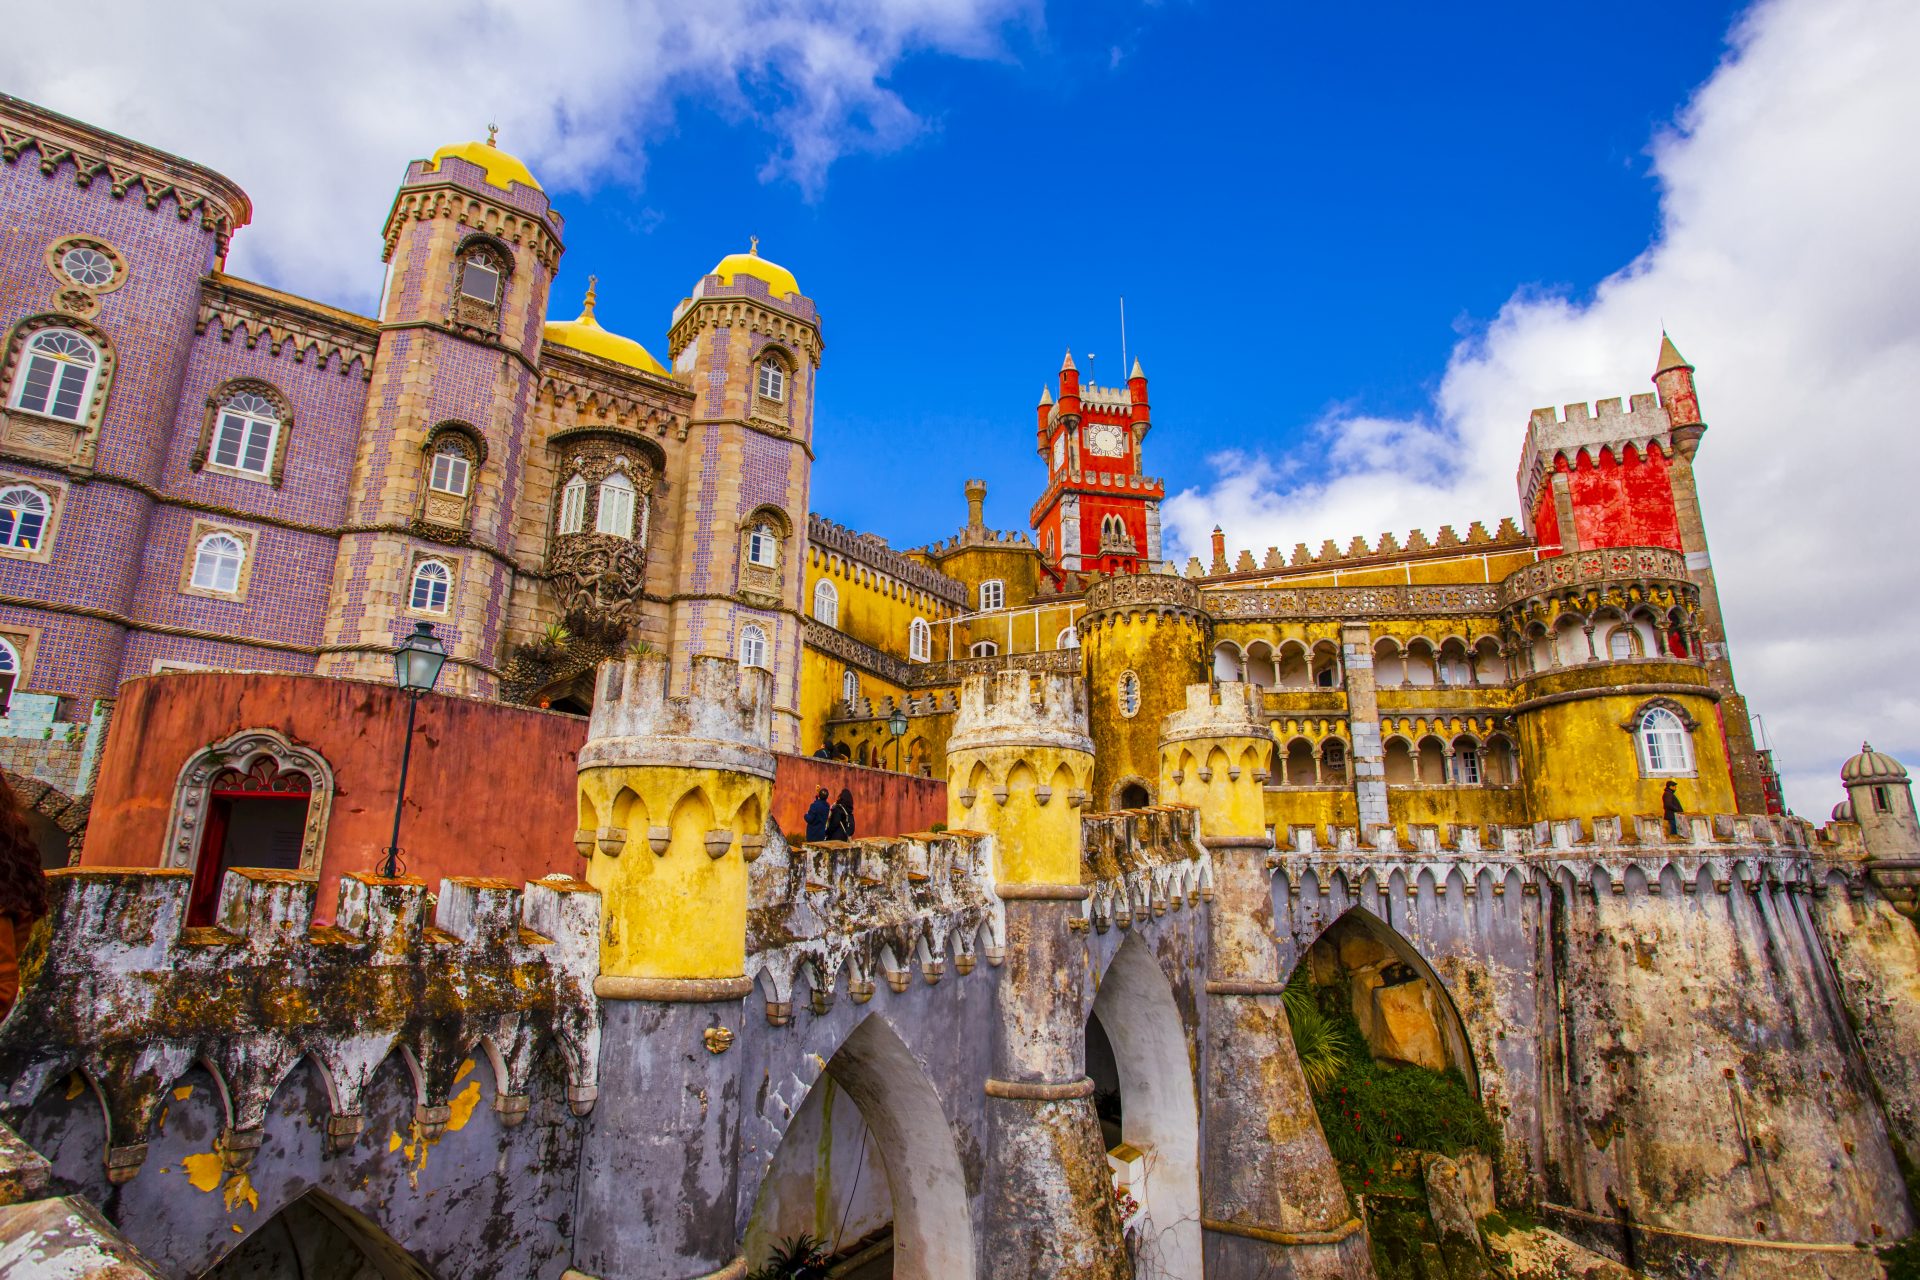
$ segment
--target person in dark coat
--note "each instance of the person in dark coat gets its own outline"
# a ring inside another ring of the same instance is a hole
[[[828,798],[829,794],[827,787],[820,787],[804,816],[805,826],[805,839],[809,842],[825,839],[831,810]]]
[[[18,798],[4,779],[0,779],[0,1018],[10,1011],[17,998],[20,980],[18,965],[19,952],[32,925],[48,912],[49,907],[41,857]]]
[[[813,753],[813,758],[830,760],[834,758],[834,749],[832,741],[823,741],[822,746]]]
[[[1675,835],[1681,835],[1680,820],[1684,805],[1677,794],[1677,784],[1669,780],[1665,785],[1661,799],[1662,809],[1669,832]]]
[[[854,838],[855,830],[853,807],[853,799],[850,789],[843,788],[829,815],[827,826],[827,838],[831,840],[850,840]]]

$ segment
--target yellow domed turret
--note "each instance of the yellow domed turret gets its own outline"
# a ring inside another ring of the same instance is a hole
[[[467,142],[445,146],[435,152],[428,163],[428,169],[437,169],[447,157],[457,157],[476,165],[484,171],[489,184],[507,190],[514,181],[538,190],[543,190],[526,165],[516,157],[498,148],[495,141],[497,127],[489,125],[487,142]]]
[[[750,252],[726,255],[708,274],[719,277],[724,285],[733,283],[736,276],[742,275],[754,277],[766,283],[774,297],[801,293],[796,279],[790,271],[759,256],[757,251],[758,237],[750,237]]]
[[[594,314],[597,290],[597,277],[590,276],[582,313],[577,319],[570,321],[550,321],[544,326],[543,335],[545,341],[647,372],[665,375],[669,370],[638,342],[606,330],[598,324]]]

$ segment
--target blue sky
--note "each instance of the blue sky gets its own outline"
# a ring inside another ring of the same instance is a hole
[[[840,159],[817,191],[759,176],[772,147],[763,131],[695,106],[650,151],[643,187],[559,194],[569,238],[555,310],[571,306],[590,270],[601,274],[601,318],[659,349],[669,305],[720,255],[758,233],[765,253],[792,269],[823,308],[828,342],[819,400],[814,509],[909,546],[946,534],[962,521],[961,478],[984,475],[994,523],[1020,528],[1043,473],[1031,449],[1031,407],[1067,345],[1105,381],[1120,372],[1118,297],[1127,296],[1129,347],[1151,374],[1156,416],[1150,463],[1175,492],[1206,479],[1204,456],[1229,439],[1286,451],[1333,404],[1372,414],[1410,415],[1428,400],[1463,329],[1484,325],[1518,286],[1588,289],[1647,245],[1658,216],[1647,146],[1722,56],[1733,5],[1200,5],[1049,5],[1044,28],[1010,24],[1000,59],[908,58],[888,81],[930,124],[902,151]],[[1528,404],[1512,415],[1516,451]],[[1517,514],[1511,505],[1460,520]]]

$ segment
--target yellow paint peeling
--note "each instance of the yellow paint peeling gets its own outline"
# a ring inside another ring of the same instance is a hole
[[[391,1133],[388,1148],[389,1153],[399,1150],[402,1145],[402,1140],[397,1131]]]
[[[231,1213],[244,1203],[249,1209],[258,1211],[258,1197],[250,1182],[248,1174],[243,1171],[234,1174],[227,1182],[224,1195],[225,1208]]]
[[[475,1059],[469,1058],[463,1061],[452,1082],[456,1085],[475,1069]],[[516,973],[516,982],[520,976]]]
[[[178,1086],[173,1091],[173,1095],[176,1100],[181,1101],[188,1100],[191,1096],[193,1091],[191,1086]]]
[[[448,1125],[449,1131],[458,1131],[464,1128],[469,1121],[479,1101],[481,1094],[480,1081],[474,1080],[459,1094],[449,1098],[450,1115]]]
[[[70,1101],[78,1097],[84,1088],[84,1081],[78,1072],[70,1073],[65,1099]]]
[[[237,1224],[231,1224],[231,1230],[237,1234],[244,1234],[243,1228]]]
[[[217,1151],[186,1156],[182,1162],[183,1170],[194,1187],[203,1192],[212,1192],[220,1185],[224,1168],[223,1159]]]
[[[164,1135],[167,1120],[169,1113],[169,1108],[163,1106],[160,1111],[157,1117],[156,1124],[157,1130]]]

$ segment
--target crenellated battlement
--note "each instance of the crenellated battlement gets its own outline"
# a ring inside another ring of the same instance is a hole
[[[1083,881],[1092,887],[1085,914],[1095,931],[1103,934],[1115,926],[1128,931],[1136,921],[1144,922],[1212,899],[1212,862],[1199,837],[1198,813],[1187,805],[1166,805],[1151,808],[1083,816],[1082,853]]]
[[[1167,744],[1200,739],[1251,737],[1270,740],[1271,732],[1264,712],[1261,688],[1248,682],[1196,682],[1185,687],[1185,707],[1166,716],[1162,723],[1161,740],[1164,749]]]
[[[1518,483],[1523,505],[1530,509],[1535,502],[1541,475],[1555,469],[1557,459],[1564,457],[1571,465],[1579,466],[1583,455],[1592,460],[1604,452],[1620,460],[1630,448],[1643,455],[1652,447],[1670,453],[1673,447],[1671,420],[1655,394],[1632,394],[1624,405],[1620,397],[1597,401],[1591,407],[1585,403],[1568,404],[1558,411],[1550,407],[1533,409],[1518,468]]]
[[[1317,552],[1299,542],[1287,556],[1275,545],[1257,563],[1251,550],[1241,549],[1229,564],[1224,549],[1210,566],[1196,556],[1190,556],[1182,575],[1190,581],[1315,575],[1327,571],[1366,568],[1413,558],[1442,558],[1455,553],[1521,549],[1531,545],[1531,539],[1511,517],[1502,519],[1491,533],[1481,521],[1471,522],[1464,538],[1450,525],[1443,525],[1432,538],[1420,529],[1411,530],[1403,543],[1393,532],[1382,532],[1373,543],[1363,536],[1353,537],[1343,549],[1334,539],[1323,540]]]
[[[587,741],[579,753],[579,768],[645,766],[722,769],[771,778],[774,770],[771,753],[772,677],[761,668],[744,668],[730,659],[696,654],[690,661],[686,694],[670,692],[671,664],[664,656],[634,657],[602,663],[596,675],[596,692]]]
[[[72,868],[49,873],[52,912],[35,975],[0,1031],[0,1073],[7,1107],[29,1106],[56,1075],[75,1070],[91,1083],[106,1112],[108,1177],[123,1183],[139,1172],[149,1131],[170,1084],[198,1062],[216,1075],[227,1110],[219,1147],[230,1169],[243,1169],[260,1144],[267,1107],[280,1083],[304,1056],[324,1074],[332,1103],[326,1127],[335,1151],[351,1146],[363,1126],[361,1099],[374,1074],[396,1048],[407,1054],[421,1093],[416,1119],[430,1136],[446,1124],[447,1100],[461,1062],[484,1043],[497,1074],[497,1108],[508,1125],[524,1116],[536,1057],[551,1044],[565,1063],[574,1111],[584,1115],[597,1095],[600,1018],[591,988],[599,969],[600,894],[566,877],[519,886],[500,880],[455,877],[442,882],[437,903],[423,880],[352,874],[342,879],[334,925],[313,926],[315,881],[290,871],[228,870],[221,889],[215,927],[185,925],[191,875],[181,871]]]
[[[1004,952],[1004,913],[991,888],[991,860],[987,837],[973,832],[928,833],[894,837],[812,842],[796,848],[775,834],[752,870],[749,895],[747,972],[762,990],[768,1022],[779,1027],[792,1021],[795,983],[807,987],[806,1006],[816,1015],[830,1011],[842,987],[856,1005],[873,998],[876,978],[883,978],[897,995],[908,992],[915,968],[927,986],[940,983],[951,965],[962,978],[973,971],[982,940],[989,965],[1000,965]]]
[[[1016,668],[965,677],[961,684],[953,732],[948,744],[949,755],[966,749],[999,746],[1050,746],[1089,753],[1093,750],[1088,731],[1088,696],[1085,681],[1077,675],[1032,672]]]

